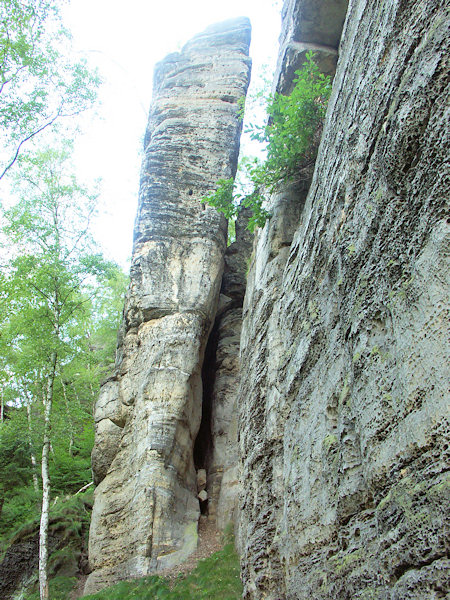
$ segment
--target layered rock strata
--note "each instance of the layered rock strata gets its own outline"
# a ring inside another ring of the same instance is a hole
[[[202,366],[205,349],[218,304],[226,248],[227,226],[224,218],[200,200],[214,189],[218,179],[231,177],[235,174],[239,145],[238,99],[246,94],[250,71],[248,54],[250,27],[247,19],[237,19],[211,27],[188,42],[180,53],[171,54],[155,68],[153,97],[145,143],[138,212],[136,220],[130,286],[126,301],[114,375],[103,385],[95,413],[96,439],[93,454],[93,468],[97,485],[90,534],[89,557],[92,572],[84,590],[90,593],[115,581],[149,574],[181,562],[196,548],[199,507],[193,452],[202,414]]]
[[[240,434],[244,492],[241,521],[242,566],[246,599],[422,599],[444,598],[449,588],[448,372],[449,244],[448,202],[449,192],[449,5],[443,0],[350,0],[343,31],[334,85],[310,191],[282,188],[271,200],[273,217],[258,235],[248,280],[241,345]],[[302,43],[302,31],[340,3],[286,0],[278,88],[288,91],[290,83],[283,60],[290,42]],[[309,30],[308,43],[324,43],[321,30]],[[316,17],[307,11],[314,5]]]

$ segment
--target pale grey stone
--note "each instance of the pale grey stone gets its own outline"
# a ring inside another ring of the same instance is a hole
[[[233,173],[237,149],[236,98],[245,91],[248,73],[246,21],[211,28],[158,66],[155,76],[155,99],[149,119],[130,288],[118,348],[117,373],[103,388],[96,411],[97,433],[93,458],[98,480],[92,527],[90,591],[113,581],[169,568],[186,558],[197,544],[198,491],[219,528],[238,520],[244,594],[247,600],[371,600],[425,600],[443,597],[448,587],[448,396],[449,228],[448,219],[449,171],[448,13],[445,0],[350,0],[340,0],[285,0],[275,90],[289,93],[293,75],[309,49],[315,50],[322,70],[336,75],[315,170],[280,188],[269,198],[270,221],[256,235],[250,267],[251,236],[238,224],[238,241],[225,251],[226,225],[213,210],[196,202],[213,188],[216,179]],[[204,133],[201,124],[206,108],[209,123],[220,123],[219,131]],[[217,72],[209,70],[212,39],[217,53]]]
[[[96,409],[96,439],[93,457],[96,486],[89,545],[90,575],[84,591],[88,594],[119,580],[145,575],[176,566],[196,549],[199,506],[193,451],[202,416],[202,366],[206,343],[215,317],[220,291],[226,246],[226,220],[216,210],[199,201],[213,191],[219,179],[233,176],[236,169],[241,124],[238,118],[238,99],[246,94],[250,71],[248,52],[251,28],[247,19],[236,19],[211,27],[188,42],[181,52],[170,55],[155,68],[153,97],[146,136],[131,271],[131,280],[124,311],[124,322],[119,338],[115,377],[104,385]]]
[[[236,535],[238,526],[238,512],[241,489],[239,485],[240,467],[238,437],[238,409],[237,400],[240,372],[239,353],[242,318],[242,307],[246,285],[246,276],[254,237],[247,228],[249,211],[244,209],[240,214],[236,223],[236,241],[228,247],[225,256],[225,266],[217,315],[212,334],[212,345],[214,349],[213,381],[211,387],[211,422],[210,427],[212,448],[208,461],[209,516],[214,519],[218,528],[223,530],[232,522]]]
[[[205,501],[208,499],[208,492],[207,494],[206,490],[201,490],[198,494],[198,496],[199,500],[204,502]]]
[[[449,67],[448,4],[442,0],[351,0],[343,30],[333,91],[309,195],[286,190],[289,200],[281,204],[282,190],[269,202],[274,217],[258,235],[248,279],[241,344],[240,423],[240,451],[243,462],[240,545],[245,599],[352,600],[374,598],[385,600],[442,598],[448,592],[448,521],[450,500],[448,491],[449,269]],[[290,42],[323,44],[322,32],[310,27],[339,3],[287,0],[280,62]],[[315,10],[302,26],[302,15]]]
[[[205,489],[207,481],[207,477],[206,470],[204,469],[199,469],[197,472],[197,489],[199,492]]]

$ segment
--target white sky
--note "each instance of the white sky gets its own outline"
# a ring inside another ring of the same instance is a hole
[[[83,178],[101,178],[101,216],[96,227],[96,237],[105,249],[107,256],[126,266],[131,254],[133,226],[137,203],[141,149],[151,97],[153,65],[171,52],[179,50],[184,43],[212,23],[239,16],[249,16],[253,28],[250,52],[253,60],[253,80],[254,84],[261,73],[270,78],[277,51],[277,42],[280,29],[280,11],[274,0],[136,0],[73,0],[63,14],[63,21],[73,34],[75,49],[87,54],[90,62],[98,67],[104,80],[100,93],[101,102],[95,117],[89,116],[84,126],[86,132],[78,142],[75,163],[77,170]]]

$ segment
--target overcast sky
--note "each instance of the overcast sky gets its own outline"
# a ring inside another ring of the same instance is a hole
[[[72,0],[64,15],[64,21],[73,34],[75,49],[87,54],[91,63],[97,65],[104,80],[100,95],[101,102],[95,117],[87,117],[84,128],[86,132],[77,144],[76,167],[82,176],[102,179],[101,192],[102,210],[107,209],[97,226],[96,236],[105,248],[107,255],[125,266],[131,254],[133,224],[136,211],[142,143],[151,96],[153,66],[171,52],[179,50],[186,41],[212,23],[239,16],[248,16],[253,24],[252,43],[250,51],[253,61],[253,82],[261,72],[271,77],[277,50],[277,41],[280,29],[280,10],[274,0],[130,0]]]

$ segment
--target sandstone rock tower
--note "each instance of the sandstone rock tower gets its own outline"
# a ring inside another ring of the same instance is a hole
[[[146,574],[182,561],[195,547],[199,505],[196,494],[196,470],[205,469],[211,512],[221,524],[236,516],[236,496],[240,496],[239,518],[242,573],[245,600],[427,600],[444,597],[449,585],[449,434],[448,404],[449,224],[449,0],[285,0],[279,59],[273,89],[287,95],[307,50],[314,50],[321,69],[335,77],[315,164],[266,198],[272,217],[256,234],[247,275],[246,260],[252,240],[237,224],[238,241],[226,250],[226,223],[215,211],[199,202],[219,178],[234,174],[238,147],[237,99],[245,93],[249,78],[248,22],[242,19],[211,28],[158,65],[145,150],[130,288],[118,350],[116,373],[104,384],[97,408],[93,461],[97,484],[90,543],[91,574],[86,588],[91,591],[120,579]]]
[[[170,55],[155,68],[153,98],[145,141],[138,212],[136,221],[130,285],[118,347],[115,374],[103,385],[96,409],[96,439],[93,454],[93,467],[97,485],[91,527],[89,557],[92,570],[85,591],[90,593],[117,580],[149,574],[183,561],[196,547],[199,506],[194,458],[194,445],[202,418],[202,368],[206,344],[215,318],[221,285],[227,236],[227,224],[225,218],[199,200],[214,189],[218,179],[235,176],[241,126],[238,119],[238,99],[246,94],[250,72],[249,46],[250,25],[247,19],[237,19],[210,27],[187,43],[181,52]]]

